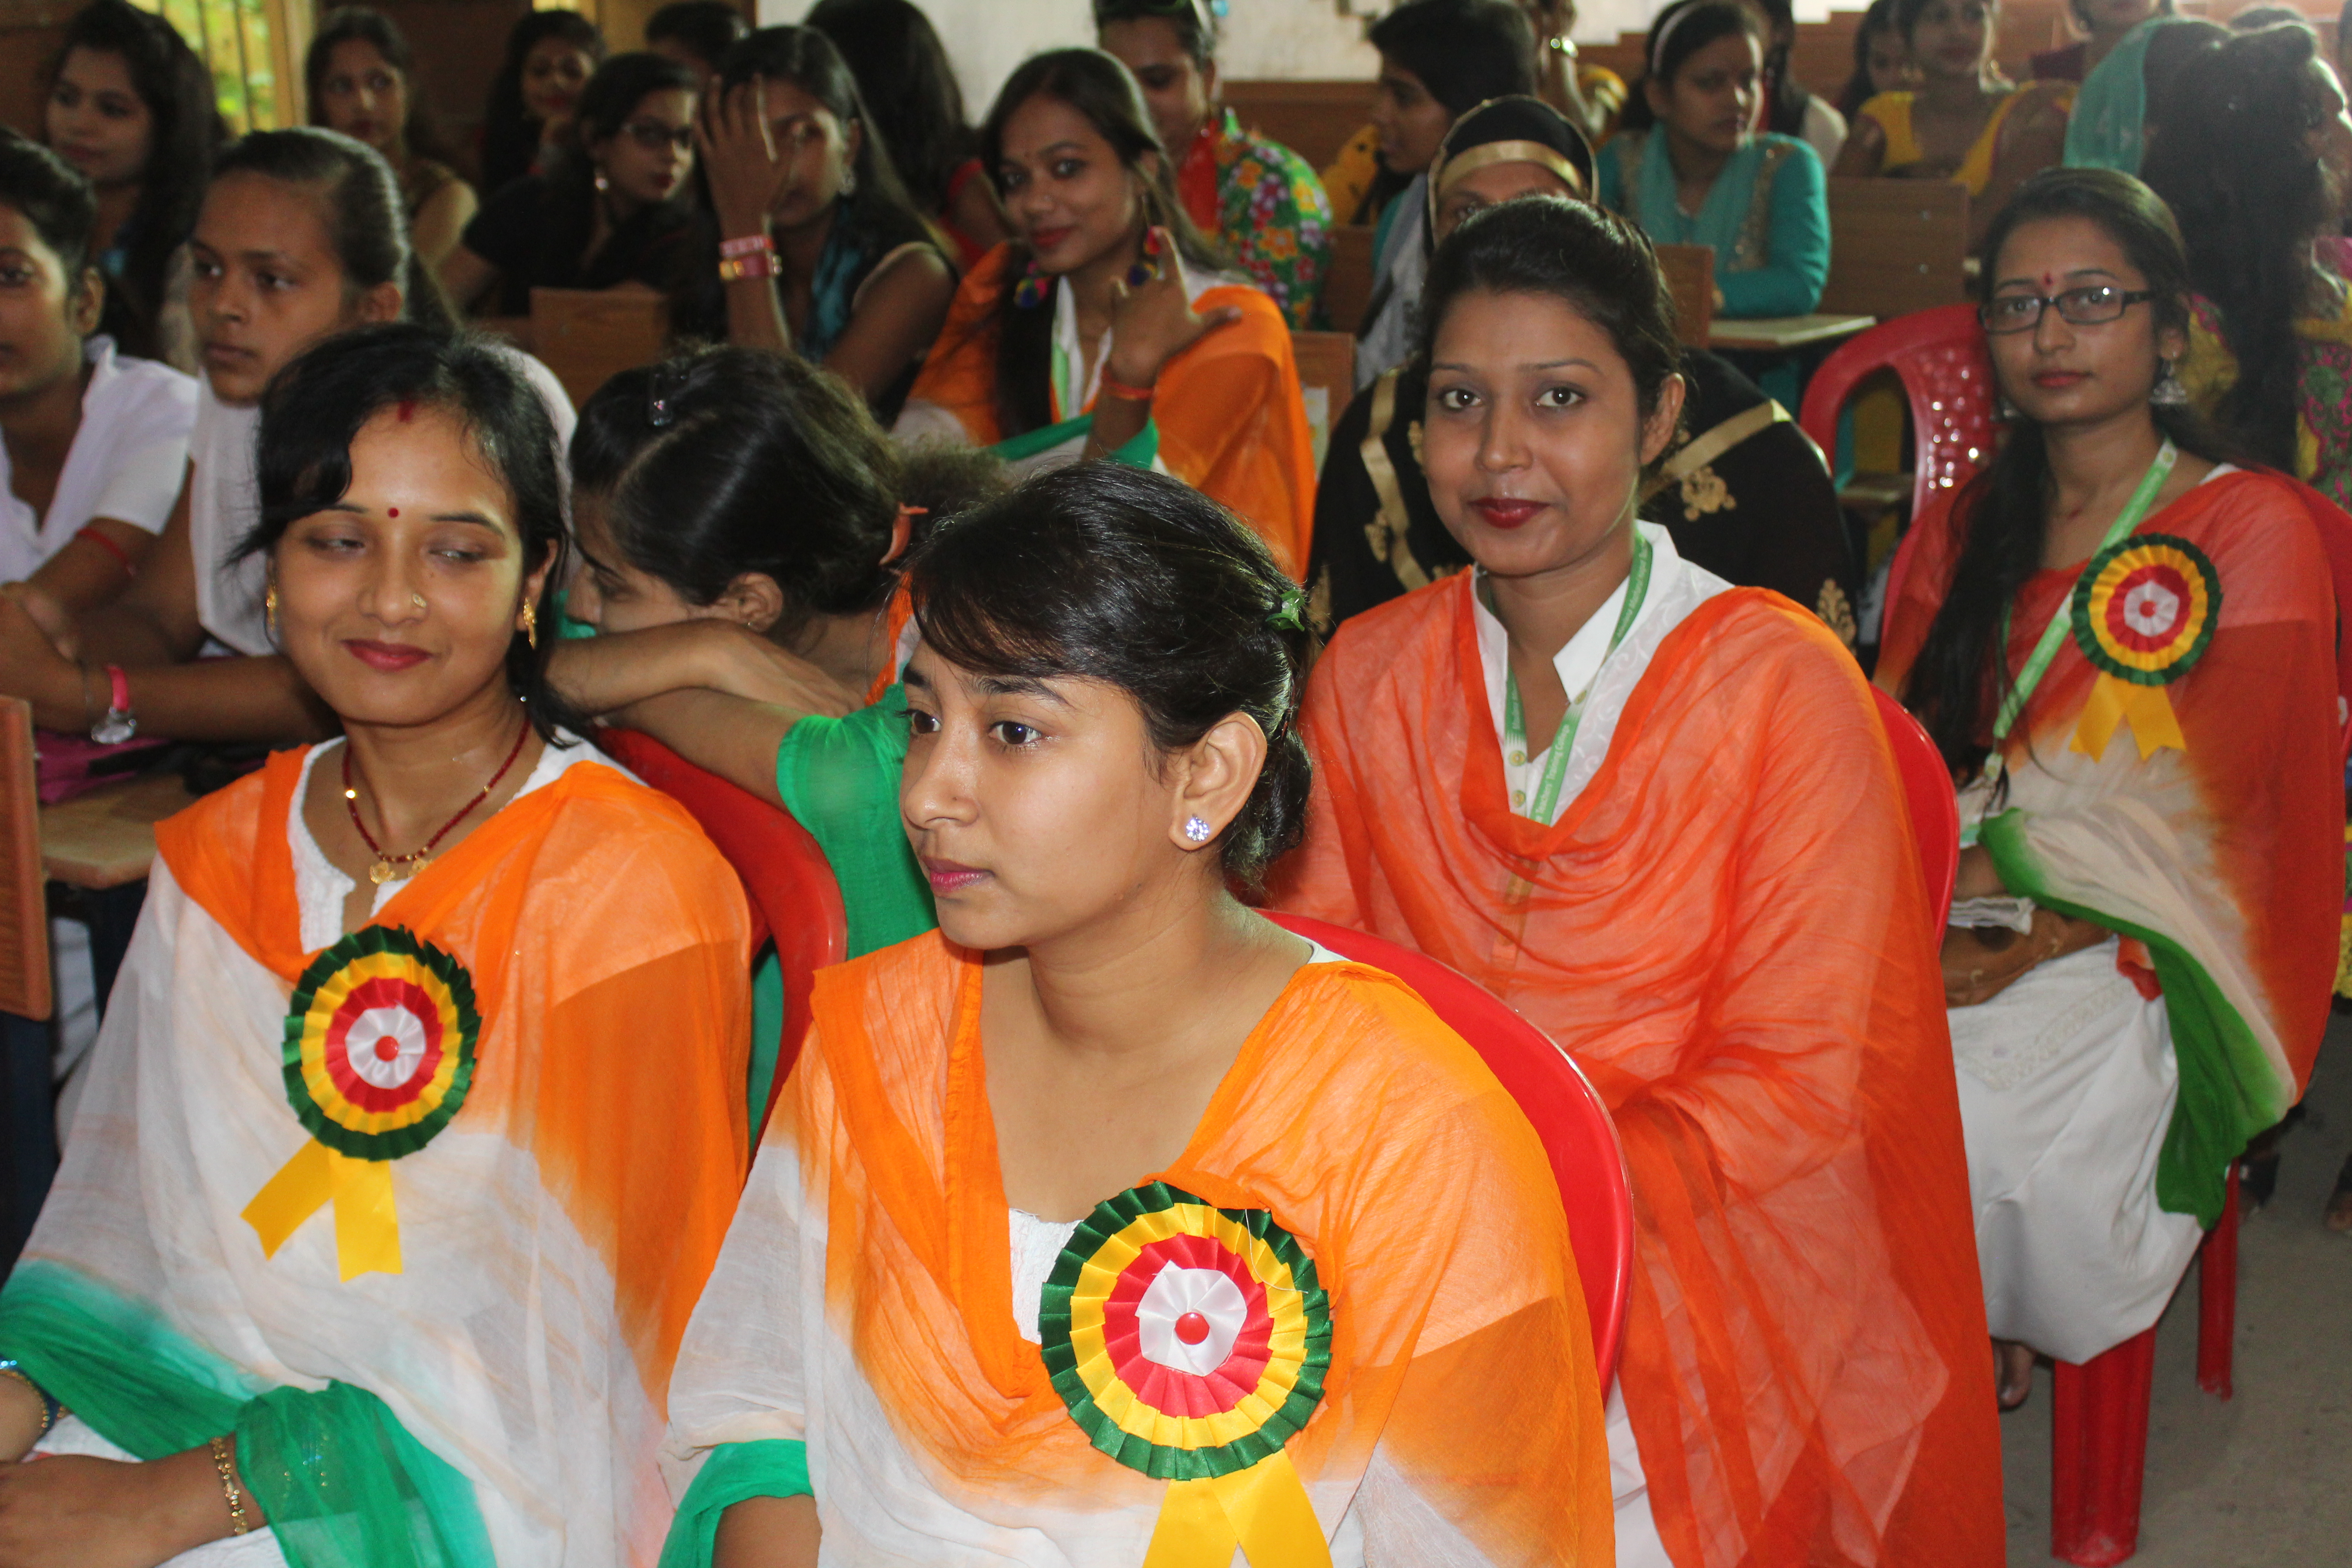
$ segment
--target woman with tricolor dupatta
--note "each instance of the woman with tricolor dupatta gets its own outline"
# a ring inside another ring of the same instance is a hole
[[[680,808],[606,764],[568,733],[544,677],[563,535],[555,434],[536,390],[507,357],[478,342],[401,324],[348,332],[295,360],[264,394],[257,455],[261,521],[244,546],[265,558],[273,635],[345,731],[341,743],[296,749],[165,824],[142,919],[110,1000],[62,1171],[0,1301],[0,1560],[43,1564],[562,1568],[652,1562],[670,1513],[655,1463],[672,1358],[732,1209],[743,1169],[749,920],[736,878]]]
[[[1807,1568],[1819,1563],[1974,1568],[2000,1559],[2000,1458],[1969,1226],[1966,1172],[1920,868],[1886,739],[1861,675],[1829,627],[1778,594],[1734,586],[1682,558],[1669,531],[1635,516],[1644,480],[1673,438],[1685,398],[1670,299],[1646,240],[1627,221],[1586,204],[1528,196],[1470,216],[1437,250],[1423,299],[1424,470],[1439,516],[1476,564],[1343,624],[1316,669],[1302,727],[1317,765],[1305,846],[1274,870],[1276,906],[1369,930],[1431,953],[1502,996],[1577,1059],[1611,1108],[1625,1151],[1636,1220],[1632,1297],[1608,1421],[1619,1563],[1630,1568]]]
[[[1996,221],[1988,247],[1983,311],[2000,390],[2018,410],[2008,441],[1989,472],[1925,516],[1890,605],[1877,679],[1902,698],[1936,737],[1959,786],[1964,848],[1943,963],[1990,1331],[2000,1344],[2003,1404],[2026,1397],[2034,1352],[2079,1363],[2151,1327],[2223,1202],[2228,1164],[2299,1099],[2325,1026],[2337,951],[2342,817],[2336,614],[2326,532],[2352,527],[2327,500],[2278,473],[2239,468],[2193,415],[2175,366],[2189,348],[2189,279],[2173,217],[2145,184],[2114,171],[2080,169],[2039,176]]]
[[[1295,721],[1308,649],[1303,593],[1231,514],[1169,478],[1097,462],[1045,475],[934,534],[909,571],[919,642],[904,677],[910,739],[898,802],[937,903],[940,929],[820,973],[813,1019],[670,1384],[669,1474],[682,1499],[664,1564],[795,1568],[824,1562],[1027,1564],[1276,1565],[1609,1565],[1612,1545],[1594,1352],[1556,1185],[1532,1129],[1476,1055],[1393,977],[1328,953],[1239,905],[1227,889],[1297,838],[1308,778]]]
[[[1262,537],[1293,577],[1304,572],[1313,513],[1315,460],[1286,322],[1279,307],[1200,236],[1175,193],[1171,169],[1134,80],[1116,58],[1097,49],[1062,49],[1032,58],[1007,80],[982,129],[982,162],[996,181],[1015,236],[968,272],[893,433],[993,447],[1021,472],[1101,456],[1162,468],[1237,514]]]

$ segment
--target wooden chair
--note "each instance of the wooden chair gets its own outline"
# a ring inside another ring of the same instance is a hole
[[[1369,79],[1334,80],[1274,80],[1228,79],[1222,84],[1223,101],[1235,111],[1244,125],[1293,150],[1318,171],[1331,163],[1347,142],[1370,121],[1377,86]]]
[[[1659,245],[1655,249],[1661,270],[1666,281],[1675,308],[1678,341],[1686,347],[1706,348],[1712,326],[1714,310],[1713,247],[1705,246]]]
[[[53,1005],[44,879],[36,793],[36,764],[30,705],[19,699],[0,696],[0,1011],[37,1021],[49,1018]]]
[[[1832,178],[1828,183],[1828,205],[1833,239],[1830,274],[1818,309],[1824,313],[1868,314],[1885,321],[1912,312],[1961,302],[1967,298],[1968,192],[1958,183],[1874,178]]]
[[[1293,331],[1292,338],[1295,359],[1312,438],[1317,468],[1320,471],[1331,428],[1354,395],[1354,338],[1339,331]]]
[[[1332,230],[1333,252],[1330,268],[1325,279],[1321,299],[1331,329],[1352,336],[1362,328],[1372,291],[1375,229],[1372,226],[1341,225]]]
[[[553,372],[577,407],[615,374],[661,358],[669,334],[667,302],[661,295],[637,289],[577,290],[534,288],[531,291],[531,351]]]

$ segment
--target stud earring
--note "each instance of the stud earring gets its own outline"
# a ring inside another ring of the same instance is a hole
[[[2159,359],[2159,376],[2152,388],[2149,399],[2150,405],[2158,407],[2176,408],[2189,405],[2190,399],[2184,384],[2179,378],[2172,361]]]
[[[522,606],[523,628],[529,647],[535,651],[537,645],[535,606],[528,601]]]
[[[1187,838],[1196,844],[1204,843],[1212,837],[1213,831],[1211,825],[1203,818],[1198,816],[1189,816],[1183,829]]]
[[[599,193],[606,193],[610,187],[608,176],[602,169],[598,169],[593,175],[593,187]]]
[[[268,586],[264,603],[265,619],[267,633],[271,641],[275,642],[278,637],[278,592],[273,582]]]
[[[2020,419],[2021,412],[2017,406],[2004,393],[1997,396],[1994,416],[1997,422],[2011,423]]]

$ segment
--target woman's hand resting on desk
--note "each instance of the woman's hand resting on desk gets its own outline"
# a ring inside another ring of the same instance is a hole
[[[87,703],[82,670],[60,647],[56,635],[16,593],[0,591],[0,693],[29,700],[36,708],[36,723],[53,729],[72,729]],[[73,639],[69,622],[61,626],[68,647]],[[79,720],[85,729],[96,714]],[[39,597],[37,590],[27,590],[29,596]]]

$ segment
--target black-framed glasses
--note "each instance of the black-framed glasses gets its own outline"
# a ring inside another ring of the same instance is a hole
[[[691,153],[693,146],[693,131],[691,126],[673,127],[657,121],[642,119],[628,121],[620,128],[642,149],[654,153],[667,144],[683,153]]]
[[[2026,331],[2037,327],[2045,307],[2054,306],[2063,321],[2074,325],[2104,324],[2120,319],[2129,306],[2152,300],[2154,294],[2151,290],[2126,290],[2113,285],[2089,285],[2049,296],[2023,294],[1996,296],[1980,307],[1979,319],[1987,333],[2000,334]]]

